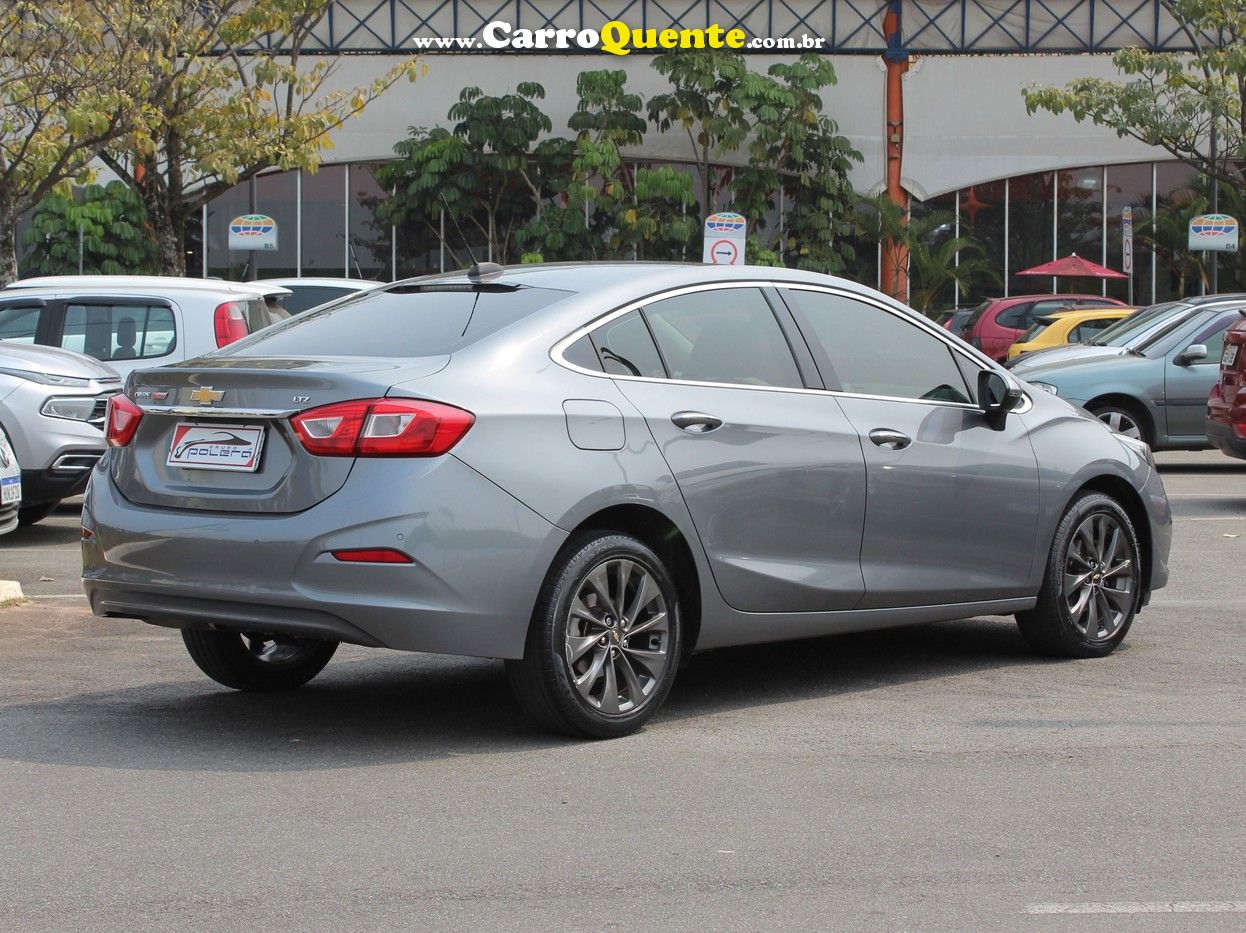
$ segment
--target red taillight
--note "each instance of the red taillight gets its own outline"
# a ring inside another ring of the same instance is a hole
[[[401,564],[411,564],[415,562],[409,555],[395,549],[385,548],[373,548],[369,549],[353,549],[335,550],[330,553],[337,560],[343,562]]]
[[[125,447],[130,443],[136,432],[143,415],[142,410],[123,394],[115,394],[108,399],[106,414],[106,440],[109,445],[115,447]]]
[[[216,344],[219,349],[248,335],[248,328],[242,304],[233,301],[223,303],[217,306],[214,313],[214,325]]]
[[[438,456],[450,450],[467,432],[474,422],[474,415],[465,410],[434,402],[399,399],[365,399],[332,404],[308,410],[292,417],[291,421],[305,449],[315,455],[373,457],[396,456]]]

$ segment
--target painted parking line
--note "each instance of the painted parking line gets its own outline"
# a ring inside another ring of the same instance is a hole
[[[1044,903],[1027,905],[1026,913],[1047,915],[1058,914],[1106,914],[1127,915],[1150,914],[1219,914],[1246,913],[1246,901],[1149,901],[1143,902]]]

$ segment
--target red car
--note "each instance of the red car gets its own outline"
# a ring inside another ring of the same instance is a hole
[[[1226,331],[1221,357],[1219,382],[1212,387],[1208,403],[1206,433],[1211,444],[1220,448],[1226,455],[1246,459],[1246,311],[1243,317]]]
[[[1039,317],[1057,311],[1092,307],[1123,306],[1122,302],[1099,295],[1064,295],[1046,294],[987,299],[970,314],[959,334],[965,340],[1001,364],[1006,358],[1009,347],[1021,337]]]

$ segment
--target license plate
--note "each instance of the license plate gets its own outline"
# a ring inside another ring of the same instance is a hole
[[[1233,366],[1237,357],[1239,346],[1238,344],[1226,344],[1222,352],[1221,365],[1228,368]]]
[[[176,424],[166,463],[171,466],[193,469],[253,472],[257,470],[264,438],[264,428],[214,423],[183,423]]]
[[[20,476],[15,476],[11,477],[0,478],[0,505],[5,505],[20,501],[21,497],[21,481]]]

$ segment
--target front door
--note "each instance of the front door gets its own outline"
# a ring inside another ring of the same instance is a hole
[[[1000,427],[991,426],[973,401],[978,364],[904,314],[850,296],[793,288],[782,290],[814,349],[827,384],[839,390],[838,403],[861,437],[867,468],[867,507],[861,557],[866,594],[861,608],[947,604],[1028,595],[1035,556],[1039,494],[1038,466],[1022,416],[1008,415]]]
[[[1178,343],[1167,355],[1165,362],[1165,415],[1168,428],[1167,433],[1171,439],[1191,439],[1195,441],[1205,441],[1205,423],[1208,397],[1212,387],[1218,381],[1220,360],[1227,328],[1242,317],[1237,311],[1219,314],[1209,323]],[[1205,359],[1182,365],[1174,361],[1187,346],[1201,343],[1208,349]]]
[[[718,590],[728,605],[745,612],[791,612],[848,609],[858,604],[864,590],[859,557],[865,509],[865,469],[859,438],[832,396],[807,390],[789,339],[760,287],[724,287],[689,292],[658,300],[598,328],[592,335],[606,370],[620,376],[618,387],[645,417],[681,491],[707,555]],[[650,335],[662,351],[658,361]]]

